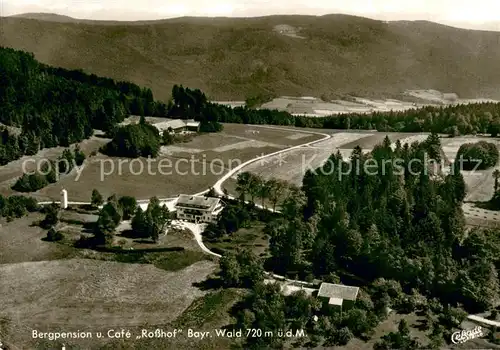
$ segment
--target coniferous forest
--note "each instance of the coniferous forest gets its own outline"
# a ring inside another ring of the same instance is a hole
[[[428,106],[418,109],[412,109],[404,111],[376,112],[368,114],[354,113],[322,117],[295,116],[285,111],[251,109],[244,107],[237,107],[233,109],[226,107],[226,111],[218,117],[219,122],[234,123],[283,125],[302,127],[332,129],[349,129],[372,130],[387,132],[429,132],[444,133],[454,136],[469,134],[486,133],[496,136],[500,133],[500,103],[474,103],[449,106]]]
[[[64,146],[79,142],[91,136],[95,128],[115,134],[117,125],[129,115],[152,116],[188,119],[192,118],[201,122],[200,132],[216,132],[222,130],[222,123],[264,124],[333,129],[375,129],[379,131],[424,132],[448,133],[453,136],[463,134],[488,133],[496,137],[500,132],[500,104],[488,103],[424,108],[399,112],[363,114],[351,114],[314,118],[292,115],[285,111],[252,109],[245,107],[233,108],[209,102],[206,95],[198,89],[191,89],[175,85],[172,90],[172,100],[167,103],[155,101],[151,90],[129,82],[118,82],[81,71],[50,67],[35,60],[33,54],[6,48],[0,48],[0,124],[20,128],[20,134],[8,128],[1,129],[0,164],[5,164],[24,155],[33,155],[40,149],[47,147]]]
[[[94,129],[109,130],[129,114],[165,116],[167,108],[165,104],[154,100],[150,89],[140,87],[128,82],[116,82],[110,79],[87,74],[80,71],[49,67],[36,61],[32,54],[5,48],[0,48],[0,122],[6,125],[20,128],[22,132],[18,135],[6,128],[2,129],[2,143],[0,147],[0,164],[4,164],[25,155],[35,154],[38,150],[46,147],[65,146],[81,141],[91,136]]]
[[[459,326],[468,313],[478,313],[496,307],[499,290],[500,242],[498,229],[467,228],[462,208],[466,192],[466,185],[459,166],[453,165],[448,174],[430,168],[424,159],[441,148],[439,137],[433,133],[425,142],[401,145],[398,141],[394,150],[388,137],[366,155],[358,147],[353,150],[349,161],[345,161],[340,153],[332,155],[324,165],[305,174],[302,188],[283,188],[279,215],[265,219],[265,232],[269,239],[270,256],[262,259],[243,250],[237,253],[225,253],[220,262],[222,278],[226,285],[251,288],[251,295],[235,310],[238,326],[273,331],[277,328],[297,330],[306,328],[312,347],[324,341],[323,345],[345,345],[353,336],[369,340],[377,324],[387,317],[387,307],[404,315],[416,311],[426,314],[431,343],[428,348],[437,348],[450,339],[449,329]],[[362,292],[353,309],[340,314],[331,314],[331,309],[316,305],[316,301],[301,291],[284,298],[278,286],[262,285],[265,270],[301,280],[318,280],[362,287]],[[238,178],[239,201],[225,209],[227,215],[221,216],[218,225],[212,225],[204,235],[208,240],[229,238],[240,227],[255,220],[255,207],[243,201],[261,192],[260,188],[269,187],[272,180],[264,181],[252,173],[242,173]],[[401,330],[386,336],[376,345],[377,349],[419,349],[421,345]],[[283,339],[252,339],[247,342],[248,348],[262,348],[271,341],[282,347]],[[319,315],[317,323],[309,321],[314,315]],[[365,169],[368,163],[370,172],[355,169]]]
[[[466,229],[462,206],[466,193],[466,185],[459,166],[454,165],[449,173],[431,170],[426,163],[427,155],[439,161],[442,150],[437,133],[460,134],[488,133],[495,137],[500,133],[500,104],[490,103],[423,108],[401,112],[354,114],[316,118],[293,116],[286,112],[254,109],[244,107],[232,108],[212,103],[201,90],[174,86],[171,100],[167,103],[155,100],[150,89],[74,70],[50,67],[36,61],[32,54],[0,47],[0,120],[1,126],[0,166],[23,156],[36,154],[42,148],[58,146],[66,147],[90,137],[97,128],[114,137],[106,149],[111,155],[136,157],[157,155],[161,142],[157,130],[142,118],[140,124],[118,127],[128,115],[151,116],[199,120],[202,133],[222,131],[222,123],[268,124],[331,129],[375,129],[380,131],[433,132],[427,141],[410,145],[397,142],[394,150],[388,138],[366,155],[359,147],[354,149],[349,162],[344,161],[340,153],[334,154],[320,167],[305,174],[301,188],[290,190],[274,181],[268,188],[248,174],[238,179],[240,197],[225,208],[218,223],[210,225],[204,234],[206,239],[227,238],[250,221],[264,222],[263,231],[269,239],[269,254],[266,261],[245,251],[223,255],[219,262],[225,287],[251,288],[250,293],[237,310],[236,319],[239,327],[267,330],[304,328],[312,335],[329,335],[331,344],[344,345],[353,337],[370,337],[375,326],[387,316],[387,309],[428,312],[430,324],[453,324],[447,328],[457,327],[466,314],[491,310],[496,306],[499,292],[500,241],[497,229]],[[276,285],[263,285],[264,270],[304,280],[319,280],[361,286],[362,292],[353,309],[341,315],[331,313],[302,293],[284,298]],[[126,207],[130,218],[136,203],[132,197],[122,201],[110,197],[99,218],[96,231],[102,239],[116,228],[121,219],[119,211]],[[36,200],[18,196],[0,197],[0,216],[13,218],[38,209]],[[498,163],[498,154],[488,142],[462,146],[459,152],[469,163],[480,158],[488,168]],[[396,338],[387,337],[377,349],[416,349],[403,323]],[[273,210],[279,205],[280,213],[263,214],[247,200],[274,198],[287,194],[281,202],[271,199]],[[18,190],[44,187],[51,179],[25,176],[17,182]],[[282,343],[275,339],[248,339],[254,349],[268,348],[266,342]],[[170,218],[165,210],[158,221],[150,223],[158,229],[152,236],[156,237]],[[91,196],[94,207],[103,204],[103,197],[97,191]],[[158,200],[153,199],[150,211],[160,208]],[[141,235],[148,230],[140,225],[134,225]],[[436,326],[438,337],[442,341],[444,331]],[[319,322],[314,323],[311,316],[320,314]],[[366,168],[369,162],[370,172],[351,170]]]
[[[466,186],[459,167],[455,166],[448,175],[437,175],[432,173],[424,162],[424,154],[430,152],[431,147],[439,146],[439,138],[434,137],[421,144],[399,146],[393,151],[388,139],[373,150],[370,155],[363,155],[359,148],[353,150],[351,161],[363,168],[367,161],[378,165],[377,176],[364,172],[344,171],[344,176],[331,175],[330,164],[339,164],[345,169],[350,165],[343,161],[340,154],[332,155],[332,162],[328,162],[315,172],[308,172],[304,178],[303,189],[307,199],[304,220],[289,218],[281,227],[291,228],[286,232],[300,232],[300,238],[277,239],[280,248],[277,258],[282,254],[294,257],[284,269],[290,269],[296,264],[306,264],[315,275],[326,275],[339,270],[347,271],[369,282],[381,277],[398,281],[407,292],[414,288],[427,297],[437,297],[445,304],[462,305],[473,313],[493,306],[499,290],[498,275],[500,246],[497,231],[485,230],[466,230],[462,207],[466,192]],[[388,166],[382,167],[386,160],[404,159],[403,172],[393,166],[394,162],[385,162]],[[416,167],[407,162],[411,159],[421,159]],[[271,231],[271,237],[275,236],[283,229],[275,228]]]

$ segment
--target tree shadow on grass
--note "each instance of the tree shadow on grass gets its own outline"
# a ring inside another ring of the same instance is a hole
[[[94,234],[95,230],[96,222],[91,222],[72,219],[61,219],[60,222],[65,223],[69,225],[79,226],[82,227],[82,233]],[[38,223],[40,224],[42,228],[46,228],[43,225],[43,220]]]
[[[117,237],[121,237],[131,239],[136,243],[143,244],[156,244],[156,242],[151,239],[151,238],[138,236],[136,232],[130,229],[126,230],[122,230],[119,234],[116,234]]]
[[[420,331],[426,331],[430,329],[430,326],[428,321],[424,319],[425,320],[419,319],[421,320],[417,320],[417,323],[413,326]]]
[[[111,138],[109,136],[104,133],[100,134],[102,133],[95,133],[93,136],[97,138],[107,139]]]
[[[32,222],[29,226],[30,227],[41,227],[42,220],[36,220]]]
[[[500,211],[500,208],[496,207],[492,202],[488,201],[477,201],[475,202],[468,202],[471,203],[475,206],[473,207],[475,207],[487,210],[496,211]]]
[[[204,291],[219,289],[223,287],[223,280],[219,277],[210,277],[205,280],[206,281],[192,283],[194,284],[192,285]]]
[[[134,240],[134,243],[145,244],[155,244],[157,243],[152,240],[153,239],[146,239],[144,238],[140,239]]]
[[[131,229],[127,229],[122,231],[118,234],[115,236],[122,237],[132,239],[138,239],[145,240],[148,238],[144,237],[140,237],[136,232]]]
[[[62,222],[66,223],[70,225],[76,225],[83,226],[87,223],[85,221],[72,219],[61,219],[61,223]]]
[[[95,222],[86,222],[82,224],[83,230],[82,232],[92,234],[95,232],[96,224]]]
[[[243,299],[235,303],[231,308],[229,312],[231,316],[235,317],[233,318],[238,318],[242,310],[248,309],[251,306],[248,298],[243,298]]]
[[[69,205],[67,209],[65,210],[72,211],[82,213],[89,213],[91,214],[98,213],[99,209],[98,208],[93,206],[90,204],[80,204],[76,205],[72,204],[74,205]]]

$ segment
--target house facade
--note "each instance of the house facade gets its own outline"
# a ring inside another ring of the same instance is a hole
[[[180,195],[175,206],[178,219],[185,220],[197,223],[213,223],[217,222],[218,216],[223,208],[220,198],[188,195]]]

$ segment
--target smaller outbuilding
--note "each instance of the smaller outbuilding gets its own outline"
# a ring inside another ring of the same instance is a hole
[[[329,305],[333,306],[338,307],[342,310],[348,309],[353,306],[357,298],[359,291],[359,287],[348,286],[344,285],[328,283],[321,283],[317,296],[318,298],[322,298]]]
[[[178,119],[173,119],[175,120],[170,120],[157,123],[153,124],[158,130],[161,135],[164,131],[168,131],[174,133],[179,133],[185,130],[186,128],[186,124],[184,120]]]
[[[193,119],[188,120],[180,119],[171,119],[173,120],[164,121],[157,123],[153,124],[158,130],[161,135],[165,131],[178,134],[178,133],[193,132],[199,132],[200,128],[200,122],[196,121]]]
[[[200,128],[200,122],[193,119],[186,121],[186,130],[192,132],[199,132]]]

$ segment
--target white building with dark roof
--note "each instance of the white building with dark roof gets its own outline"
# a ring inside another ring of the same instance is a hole
[[[216,223],[219,214],[222,210],[223,206],[219,198],[187,195],[180,195],[175,205],[175,207],[177,214],[177,218],[181,220],[185,220],[198,223]]]

